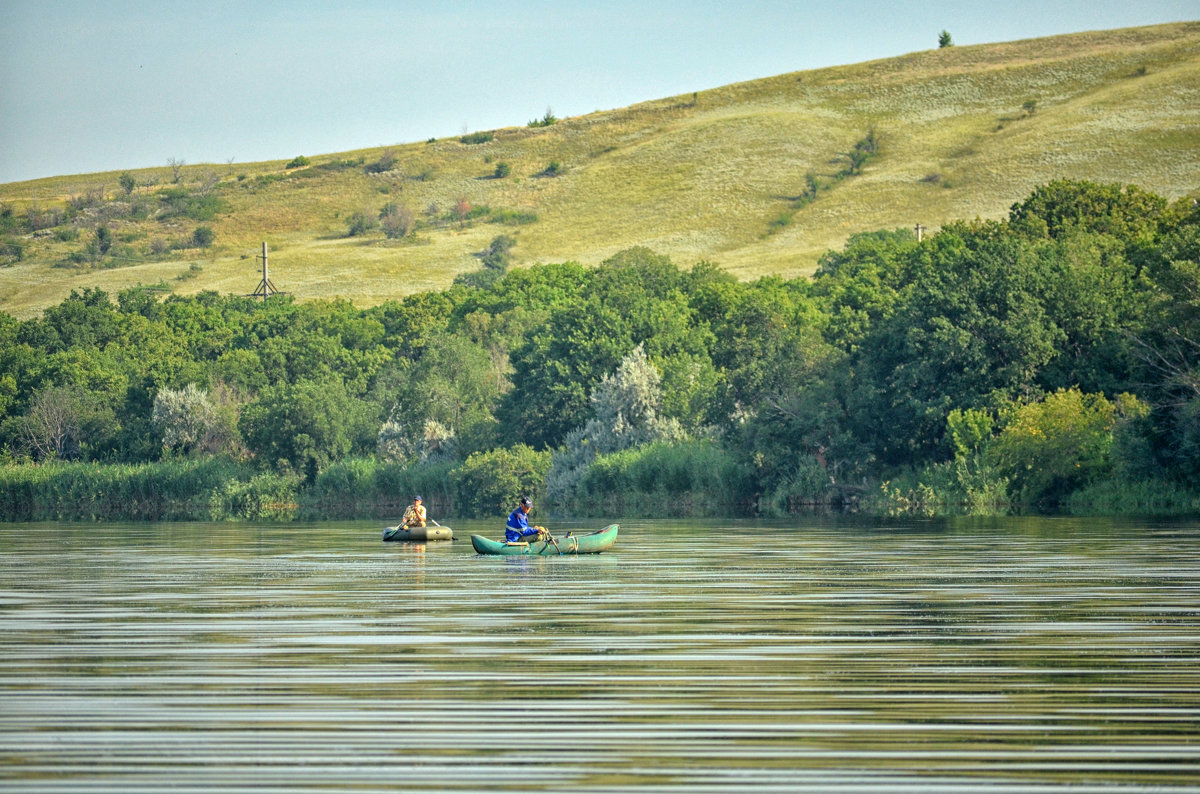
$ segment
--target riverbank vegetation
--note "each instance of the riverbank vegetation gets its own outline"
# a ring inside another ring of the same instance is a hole
[[[894,514],[1045,512],[1175,514],[1200,512],[1200,207],[1190,197],[1173,202],[1134,186],[1058,181],[1037,188],[1000,221],[953,222],[919,240],[909,229],[860,234],[822,257],[814,278],[738,280],[704,261],[683,268],[645,247],[624,250],[594,268],[568,262],[518,269],[492,262],[489,276],[361,309],[345,301],[256,300],[213,293],[163,298],[143,289],[78,291],[34,320],[0,314],[0,504],[9,519],[375,517],[392,514],[417,491],[437,515],[502,515],[522,492],[559,515],[781,515],[819,508]]]

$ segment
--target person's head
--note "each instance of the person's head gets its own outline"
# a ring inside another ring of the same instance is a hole
[[[531,512],[532,507],[532,502],[530,498],[526,496],[520,497],[519,506],[525,513]]]
[[[421,496],[419,495],[415,495],[414,494],[413,499],[414,504],[421,504],[423,500]]]

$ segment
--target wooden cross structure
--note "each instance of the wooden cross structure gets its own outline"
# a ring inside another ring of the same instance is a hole
[[[251,296],[256,298],[261,297],[265,303],[269,295],[276,294],[280,292],[269,279],[267,244],[263,241],[261,254],[262,266],[262,278],[256,290]]]

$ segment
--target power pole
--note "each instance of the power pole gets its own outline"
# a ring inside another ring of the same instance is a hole
[[[279,293],[269,278],[268,261],[267,245],[264,240],[262,244],[262,251],[261,255],[262,265],[262,279],[252,297],[261,297],[265,303],[269,295]]]
[[[918,222],[915,227],[915,230],[919,244],[923,239],[923,232],[925,227]],[[264,249],[265,252],[265,246]]]

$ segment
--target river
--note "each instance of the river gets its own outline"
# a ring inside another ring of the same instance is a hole
[[[1200,791],[1200,523],[1012,518],[982,521],[625,522],[614,550],[597,556],[480,558],[465,538],[499,525],[451,521],[459,540],[419,545],[381,542],[382,523],[244,524],[0,524],[0,789],[27,792],[543,790],[601,792],[687,792]]]

